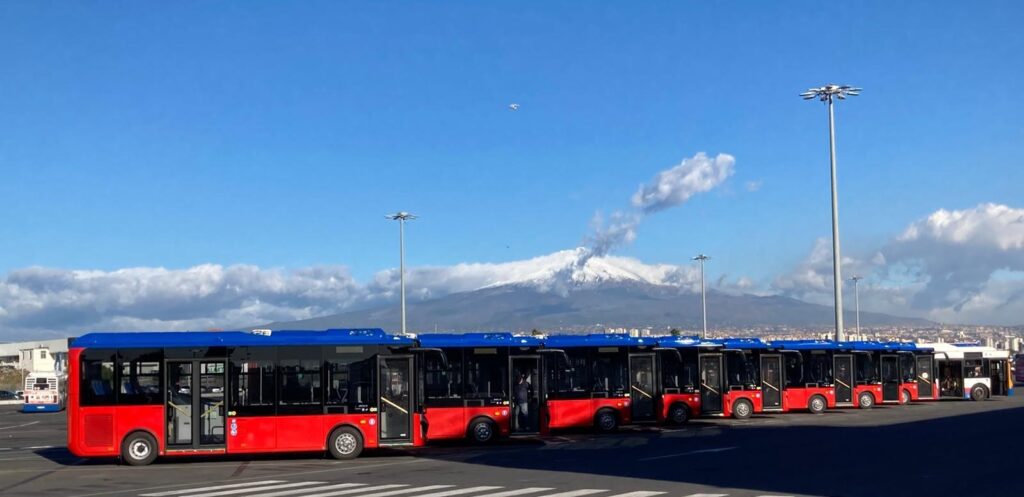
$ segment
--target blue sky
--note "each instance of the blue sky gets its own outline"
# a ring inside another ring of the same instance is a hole
[[[850,6],[817,2],[659,2],[614,4],[594,2],[248,2],[197,2],[3,2],[0,10],[0,274],[29,266],[109,270],[135,266],[181,268],[207,263],[293,268],[341,263],[360,281],[396,264],[396,229],[382,215],[401,208],[423,216],[409,228],[409,265],[520,260],[580,245],[594,212],[628,208],[630,196],[657,173],[700,151],[735,155],[735,174],[721,187],[644,220],[636,242],[616,252],[648,262],[684,263],[698,250],[714,255],[708,272],[768,280],[800,263],[830,228],[825,107],[796,97],[807,87],[835,81],[865,87],[863,95],[837,107],[843,245],[850,254],[867,254],[939,208],[965,209],[987,202],[1020,207],[1024,181],[1021,89],[1024,9],[1019,2],[871,2]]]

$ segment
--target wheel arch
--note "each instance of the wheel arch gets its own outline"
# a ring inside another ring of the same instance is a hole
[[[350,428],[357,432],[365,445],[366,437],[363,431],[359,426],[348,421],[344,421],[336,424],[327,431],[324,441],[325,447],[329,447],[331,436],[338,430],[344,428]]]

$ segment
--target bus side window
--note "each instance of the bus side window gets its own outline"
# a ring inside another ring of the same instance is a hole
[[[118,404],[149,405],[162,403],[162,384],[161,365],[163,358],[162,349],[123,349],[118,351]]]
[[[84,406],[114,405],[117,401],[114,379],[115,375],[114,363],[115,354],[113,350],[85,350],[81,357],[80,403]]]
[[[376,365],[376,348],[363,346],[330,346],[324,348],[324,373],[326,390],[325,407],[327,413],[365,413],[372,412],[376,405],[375,371]]]
[[[240,416],[274,415],[276,411],[275,362],[277,353],[275,347],[236,347],[230,351],[229,374],[230,409]]]

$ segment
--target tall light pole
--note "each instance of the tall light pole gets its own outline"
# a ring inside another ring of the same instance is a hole
[[[703,325],[701,339],[707,339],[707,310],[706,301],[705,278],[705,273],[704,269],[705,263],[710,258],[704,254],[699,254],[691,259],[700,262],[701,272],[701,286],[702,308],[702,315]]]
[[[408,220],[412,220],[418,217],[408,212],[401,211],[393,214],[387,215],[387,219],[399,221],[400,229],[400,290],[401,312],[401,331],[404,335],[407,331],[406,320],[405,278],[404,263],[404,223]]]
[[[861,333],[859,315],[859,281],[863,279],[863,277],[858,275],[854,275],[851,279],[854,283],[855,287],[855,307],[856,325],[857,333],[860,337]],[[857,338],[862,340],[862,337]]]
[[[845,100],[847,96],[857,96],[862,89],[844,85],[830,84],[822,87],[810,89],[799,95],[806,100],[817,99],[828,104],[829,135],[830,143],[832,224],[835,321],[835,341],[844,341],[842,306],[842,282],[840,266],[839,218],[838,211],[837,184],[835,148],[835,138],[833,104],[835,98]]]

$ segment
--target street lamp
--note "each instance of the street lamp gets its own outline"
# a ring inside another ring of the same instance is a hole
[[[400,229],[400,290],[401,312],[401,331],[404,335],[407,331],[406,322],[405,277],[404,264],[404,223],[408,220],[416,219],[418,216],[412,214],[407,212],[402,211],[385,216],[388,220],[395,220],[399,221]]]
[[[863,279],[863,277],[858,275],[854,275],[851,279],[854,283],[855,287],[855,308],[856,324],[857,334],[861,335],[859,315],[859,281]]]
[[[705,273],[704,269],[705,263],[710,258],[704,254],[699,254],[691,259],[700,262],[701,272],[701,286],[702,308],[703,330],[701,338],[706,340],[707,336],[707,309],[706,302],[705,279]]]
[[[842,283],[840,265],[840,249],[836,167],[834,119],[833,109],[834,97],[844,101],[847,96],[858,96],[862,89],[844,85],[830,84],[822,87],[810,89],[799,95],[805,100],[817,99],[828,104],[831,176],[832,226],[835,315],[835,341],[844,341],[842,309]]]

